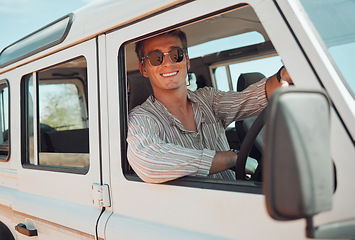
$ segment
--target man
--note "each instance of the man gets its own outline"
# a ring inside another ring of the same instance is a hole
[[[184,176],[205,176],[228,179],[234,179],[234,173],[229,169],[235,166],[237,158],[237,153],[230,150],[225,133],[225,129],[231,122],[258,115],[267,104],[267,100],[275,89],[282,85],[275,75],[251,86],[241,93],[232,91],[224,92],[208,87],[200,89],[194,92],[187,90],[186,82],[187,72],[190,66],[190,62],[187,52],[186,34],[180,30],[174,30],[167,33],[147,39],[136,44],[136,50],[139,60],[139,68],[144,77],[149,78],[154,92],[143,104],[133,109],[129,116],[128,133],[128,159],[130,164],[139,177],[146,182],[159,183],[175,179]],[[282,69],[279,73],[285,81],[292,82],[286,70]],[[246,169],[252,172],[256,167],[252,169]]]

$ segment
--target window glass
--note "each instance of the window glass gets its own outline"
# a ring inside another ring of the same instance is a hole
[[[84,127],[83,124],[82,117],[79,94],[79,90],[75,83],[56,83],[54,84],[40,84],[39,88],[40,110],[40,120],[41,128],[44,128],[44,126],[49,126],[56,131],[60,131],[74,129],[81,129]]]
[[[26,157],[26,163],[33,165],[60,166],[78,168],[89,168],[89,140],[88,117],[86,94],[86,62],[84,58],[80,58],[64,64],[59,65],[49,69],[25,76],[23,81],[25,100],[25,123],[26,147],[28,154]]]
[[[251,73],[255,72],[262,73],[265,77],[269,77],[276,73],[282,65],[281,59],[280,56],[270,57],[249,61],[242,62],[228,65],[215,68],[215,76],[216,87],[221,90],[224,91],[232,90],[236,91],[237,89],[238,80],[241,74],[247,73]],[[230,71],[230,73],[232,84],[232,89],[229,88],[228,78],[227,71]]]
[[[9,153],[9,90],[7,82],[3,80],[4,81],[0,81],[0,160],[7,160]]]
[[[197,84],[196,75],[193,73],[189,73],[187,78],[186,80],[187,88],[192,91],[195,91],[197,88]]]
[[[281,58],[278,56],[274,56],[276,57],[272,57],[255,60],[239,63],[230,65],[230,69],[232,81],[233,90],[237,89],[238,78],[239,78],[241,74],[246,73],[259,72],[266,76],[264,77],[269,77],[275,74],[279,69],[282,65]]]
[[[260,43],[265,42],[264,37],[259,33],[255,31],[252,31],[247,33],[215,40],[193,46],[188,48],[189,57],[192,58],[217,52],[222,51],[238,48],[252,45]]]
[[[228,91],[230,90],[228,81],[228,77],[227,73],[228,69],[227,70],[226,66],[222,66],[215,69],[214,74],[216,86],[217,89],[224,91]]]
[[[351,0],[334,1],[334,0],[315,1],[309,0],[301,0],[303,5],[315,27],[323,40],[327,48],[337,67],[340,71],[350,92],[355,96],[355,81],[353,81],[353,65],[355,53],[355,27],[354,29],[355,21],[354,15],[355,9],[355,1]]]

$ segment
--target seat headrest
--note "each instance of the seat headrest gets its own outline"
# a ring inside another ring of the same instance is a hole
[[[265,78],[265,75],[261,73],[257,72],[253,72],[249,73],[245,73],[241,74],[240,75],[238,79],[237,86],[237,92],[242,91],[252,84],[257,82]]]
[[[135,74],[129,74],[128,76],[129,92],[129,101],[128,108],[129,106],[129,111],[135,107],[142,104],[153,92],[149,79],[143,77],[139,72]]]

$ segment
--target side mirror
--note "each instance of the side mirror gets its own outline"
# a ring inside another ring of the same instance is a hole
[[[294,87],[280,89],[275,92],[270,100],[266,120],[266,131],[263,174],[267,209],[271,217],[277,220],[291,220],[305,218],[307,222],[307,237],[320,238],[355,238],[355,220],[333,223],[314,228],[312,218],[318,213],[331,210],[332,206],[332,198],[335,181],[334,167],[331,159],[330,148],[330,102],[325,92],[316,90],[304,90]]]
[[[274,94],[270,102],[269,110],[267,116],[264,167],[265,171],[264,178],[267,204],[269,213],[274,219],[281,220],[287,220],[303,218],[315,215],[320,212],[330,210],[332,206],[332,197],[334,186],[333,166],[330,155],[329,130],[329,102],[327,96],[322,92],[314,92],[298,90],[294,88],[281,89]]]

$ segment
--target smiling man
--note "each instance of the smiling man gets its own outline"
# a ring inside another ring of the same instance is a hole
[[[193,176],[208,176],[214,178],[235,179],[234,171],[228,170],[236,165],[237,153],[229,149],[229,145],[225,133],[225,129],[231,122],[251,117],[259,114],[267,104],[267,99],[275,89],[282,85],[274,75],[268,79],[264,79],[241,92],[223,92],[212,88],[206,87],[193,92],[187,89],[186,80],[190,62],[187,51],[187,42],[185,33],[178,29],[136,43],[136,51],[139,61],[139,68],[142,74],[150,80],[154,93],[141,105],[133,109],[129,115],[128,134],[127,140],[128,144],[128,161],[139,177],[144,181],[154,183],[164,182],[188,175]],[[247,164],[247,172],[254,172],[257,164],[251,160]],[[284,68],[280,73],[286,81],[292,82]]]

